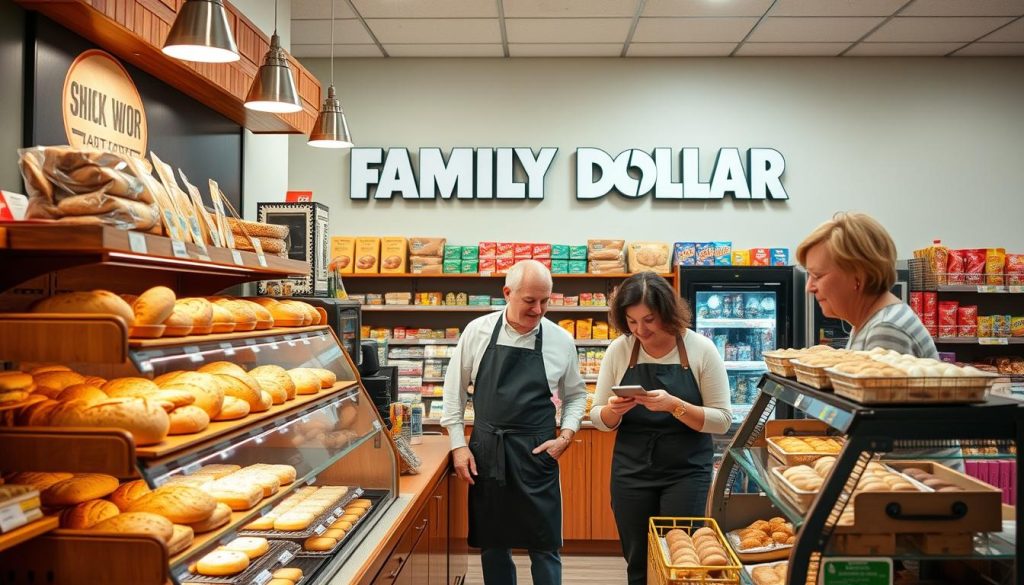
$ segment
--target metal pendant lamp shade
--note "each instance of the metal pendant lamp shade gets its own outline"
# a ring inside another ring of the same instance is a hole
[[[239,60],[240,56],[229,25],[226,10],[222,0],[186,0],[178,13],[162,49],[165,54],[180,60],[196,62],[225,63]]]
[[[319,113],[309,138],[308,145],[320,148],[351,148],[353,144],[343,109],[336,95],[333,83],[328,89],[328,94]]]
[[[292,113],[301,111],[297,90],[287,57],[286,53],[280,44],[279,36],[275,32],[271,38],[271,44],[249,90],[244,106],[253,110],[277,113]]]

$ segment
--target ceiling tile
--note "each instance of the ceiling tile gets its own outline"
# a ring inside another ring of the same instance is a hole
[[[408,44],[412,43],[439,44],[484,44],[501,43],[501,35],[497,19],[441,19],[426,18],[422,19],[370,19],[366,21],[375,35],[381,43],[391,43]]]
[[[1019,42],[1024,42],[1024,19],[1019,19],[979,40],[986,42],[1004,42],[1008,43]]]
[[[588,18],[566,19],[510,19],[505,20],[508,43],[578,43],[625,42],[631,23],[631,18]]]
[[[291,5],[291,20],[306,19],[331,19],[331,0],[292,0]],[[351,9],[348,3],[344,0],[334,0],[334,14],[336,19],[353,18],[357,18],[357,16]]]
[[[967,42],[975,40],[1012,20],[1007,17],[898,17],[889,21],[864,41],[874,42]]]
[[[762,16],[771,5],[773,0],[733,0],[726,2],[719,0],[648,0],[641,16],[652,17],[664,16],[675,17],[697,17]]]
[[[303,44],[329,44],[331,40],[330,19],[325,20],[305,20],[293,21],[291,30],[293,39],[301,39]],[[372,39],[363,26],[358,20],[334,20],[335,44],[362,44],[373,43]]]
[[[352,0],[356,9],[363,18],[498,18],[497,1],[475,0]]]
[[[383,46],[391,57],[504,57],[503,50],[501,44],[389,44]]]
[[[740,42],[759,19],[751,17],[723,18],[647,18],[641,17],[633,38],[633,42],[671,43],[676,42]]]
[[[906,4],[908,0],[777,0],[770,13],[771,16],[888,16],[892,14],[902,6]]]
[[[627,52],[627,57],[724,57],[729,55],[736,46],[736,43],[631,43]]]
[[[848,47],[849,43],[749,43],[742,44],[735,56],[783,56],[787,57],[812,56],[832,57],[836,56]]]
[[[636,0],[503,0],[503,5],[505,16],[511,18],[546,18],[597,17],[633,17],[638,6]]]
[[[960,47],[963,43],[859,43],[843,56],[943,56]]]
[[[769,17],[761,22],[749,38],[747,42],[793,42],[797,43],[816,42],[829,42],[856,41],[885,19],[880,17],[844,17],[840,18],[822,17]]]
[[[1024,15],[1024,0],[918,0],[901,12],[900,16],[1017,16]]]
[[[509,43],[510,57],[617,57],[621,54],[623,43],[593,43],[589,44],[583,43],[555,44],[517,44]]]
[[[1024,56],[1024,43],[984,43],[978,42],[968,46],[955,53],[954,56]]]
[[[364,57],[384,57],[376,45],[370,44],[341,45],[339,44],[335,46],[335,57],[341,58]],[[327,58],[331,56],[331,48],[329,44],[298,44],[292,45],[291,52],[296,58],[315,58],[320,57]]]

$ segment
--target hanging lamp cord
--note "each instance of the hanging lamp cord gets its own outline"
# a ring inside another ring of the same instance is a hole
[[[331,73],[331,86],[335,85],[334,84],[334,53],[335,49],[334,44],[334,31],[335,11],[334,0],[331,0],[331,59],[330,63]]]

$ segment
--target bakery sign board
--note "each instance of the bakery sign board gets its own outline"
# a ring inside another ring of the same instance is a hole
[[[416,170],[408,148],[352,148],[350,159],[350,198],[354,200],[389,200],[393,198],[409,200],[459,199],[542,200],[545,194],[545,179],[559,148],[545,147],[536,152],[531,148],[482,148],[456,147],[445,157],[440,148],[420,148]],[[707,181],[701,181],[699,148],[681,148],[675,155],[672,148],[655,148],[650,152],[638,149],[625,150],[614,156],[600,148],[576,148],[576,199],[596,200],[614,192],[627,199],[639,199],[649,195],[656,200],[714,200],[729,197],[739,200],[788,200],[789,196],[782,182],[786,161],[780,152],[771,148],[748,148],[743,156],[738,148],[720,148]],[[673,180],[675,168],[680,179]]]
[[[92,49],[81,53],[70,66],[64,83],[62,95],[62,112],[68,144],[75,147],[86,147],[139,157],[143,157],[147,153],[148,125],[141,97],[134,83],[126,70],[116,58],[104,51]]]

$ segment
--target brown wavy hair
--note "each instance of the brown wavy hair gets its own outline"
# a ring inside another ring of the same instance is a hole
[[[626,312],[627,308],[639,304],[643,304],[659,317],[665,330],[674,335],[682,334],[692,323],[693,315],[688,303],[677,294],[667,280],[653,272],[642,272],[633,275],[623,281],[613,295],[610,304],[609,317],[613,326],[625,335],[630,334]]]

